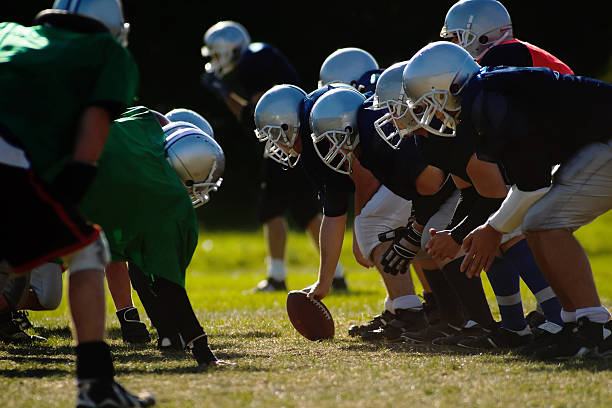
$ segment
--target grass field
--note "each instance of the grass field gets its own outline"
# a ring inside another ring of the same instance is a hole
[[[381,407],[403,406],[452,407],[612,407],[612,361],[589,360],[563,363],[545,363],[526,360],[511,354],[470,354],[453,350],[402,345],[368,344],[347,336],[346,329],[350,324],[363,321],[381,311],[384,292],[376,271],[363,269],[352,258],[348,233],[341,259],[346,269],[350,292],[329,295],[325,300],[335,319],[336,335],[335,340],[316,343],[310,342],[297,334],[286,317],[284,293],[246,294],[264,275],[264,243],[261,232],[202,232],[198,250],[188,271],[187,288],[198,315],[209,334],[212,346],[218,356],[236,362],[233,368],[199,371],[191,356],[180,353],[161,356],[152,344],[144,346],[127,346],[122,343],[112,303],[108,297],[108,330],[119,380],[132,390],[148,390],[154,393],[160,407]],[[0,345],[0,407],[72,407],[75,399],[73,343],[70,336],[68,312],[65,299],[57,311],[30,313],[38,333],[49,338],[47,343],[34,347]],[[576,233],[588,252],[605,306],[612,307],[612,213],[608,214]],[[318,255],[304,234],[292,231],[288,246],[289,288],[299,289],[315,281]],[[533,296],[524,291],[524,304],[527,312],[534,307]],[[493,303],[489,284],[485,282],[487,293]]]

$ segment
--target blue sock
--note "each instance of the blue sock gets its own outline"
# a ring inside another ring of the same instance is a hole
[[[519,273],[521,278],[536,298],[537,302],[541,305],[542,310],[548,321],[563,325],[563,322],[560,315],[561,311],[561,306],[555,294],[542,274],[535,260],[526,240],[525,239],[512,246],[505,254],[505,259],[508,259]]]
[[[487,277],[496,296],[500,314],[502,326],[507,329],[517,331],[524,329],[527,325],[524,315],[520,291],[519,273],[506,258],[498,258],[496,257],[487,273]]]

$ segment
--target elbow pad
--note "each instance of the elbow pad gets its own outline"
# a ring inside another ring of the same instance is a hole
[[[520,226],[526,213],[530,207],[550,190],[551,186],[546,187],[533,191],[521,191],[514,184],[498,211],[493,214],[489,217],[488,222],[493,228],[502,233],[508,233],[513,231]]]

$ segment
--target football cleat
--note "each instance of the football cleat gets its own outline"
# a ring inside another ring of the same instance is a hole
[[[148,393],[144,393],[137,395],[130,393],[115,381],[101,380],[79,380],[78,385],[77,408],[94,408],[103,407],[108,408],[141,407],[148,407],[154,405],[155,401],[152,395]]]
[[[554,342],[533,352],[533,357],[540,360],[561,360],[586,357],[597,352],[596,350],[600,344],[604,342],[609,336],[610,330],[605,328],[603,323],[598,323],[590,321],[587,317],[582,317],[574,324],[566,324],[564,328],[558,334],[554,336]]]
[[[144,322],[140,321],[138,310],[134,307],[126,307],[116,312],[120,325],[123,341],[126,343],[148,343],[152,340]]]
[[[534,336],[534,340],[529,344],[514,350],[517,354],[525,356],[530,356],[537,350],[551,345],[557,341],[556,337],[564,328],[552,322],[547,321],[532,329],[532,332]],[[567,323],[564,325],[575,325],[575,323]]]
[[[348,330],[348,334],[353,337],[360,336],[364,333],[368,331],[372,331],[381,328],[387,324],[395,318],[395,314],[385,309],[382,314],[377,315],[370,321],[364,324],[360,325],[354,325],[350,326]]]
[[[364,332],[360,337],[365,341],[382,341],[397,342],[402,341],[401,335],[408,331],[416,331],[424,329],[427,325],[427,321],[425,316],[425,312],[421,309],[396,309],[395,313],[396,317],[386,325],[375,330]]]
[[[431,343],[435,339],[443,337],[448,337],[456,334],[462,329],[460,328],[444,322],[439,322],[436,324],[430,325],[424,329],[417,331],[409,331],[402,334],[402,339],[408,343]]]
[[[12,312],[12,318],[15,323],[23,330],[26,330],[34,328],[33,324],[30,321],[28,317],[29,315],[27,311],[20,310],[18,311]]]
[[[279,291],[288,291],[284,280],[278,280],[270,277],[266,279],[261,281],[257,285],[251,292],[257,293],[261,293]]]
[[[458,333],[448,336],[440,337],[432,340],[432,344],[436,345],[455,346],[460,342],[468,338],[474,338],[485,335],[489,334],[493,328],[486,328],[475,322],[470,319],[459,331]]]
[[[538,310],[533,310],[526,315],[525,319],[527,322],[530,328],[534,329],[535,328],[546,322],[546,317],[543,313]]]
[[[604,339],[597,347],[595,352],[598,357],[605,358],[612,357],[612,321],[608,321],[604,326]]]
[[[21,328],[11,317],[11,313],[7,312],[0,316],[0,341],[7,343],[30,343],[38,341],[46,341],[47,339],[43,337],[34,335],[30,335],[23,330]]]
[[[509,330],[503,327],[498,327],[487,334],[476,337],[468,337],[458,342],[457,345],[465,348],[478,350],[501,349],[513,349],[525,346],[531,343],[534,337],[531,332],[521,335],[511,330]]]

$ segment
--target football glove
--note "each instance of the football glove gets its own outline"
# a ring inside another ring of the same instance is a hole
[[[225,84],[218,76],[213,73],[204,73],[201,79],[202,85],[221,99],[223,100],[229,95],[230,91]]]
[[[421,245],[421,237],[422,233],[417,231],[414,227],[412,222],[406,226],[397,228],[378,235],[379,240],[382,242],[393,241],[389,247],[381,257],[381,262],[384,272],[394,275],[406,273],[409,267],[410,263],[414,258],[420,249]]]

